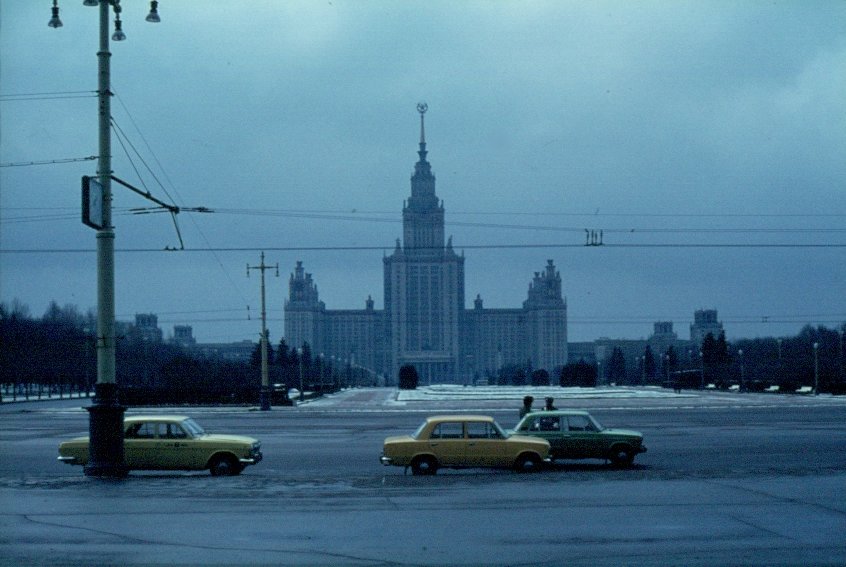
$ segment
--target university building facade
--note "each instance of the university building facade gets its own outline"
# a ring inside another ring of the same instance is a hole
[[[289,296],[285,303],[285,341],[293,348],[307,343],[315,355],[319,353],[347,364],[364,367],[383,377],[386,384],[395,384],[400,366],[411,364],[417,369],[421,384],[442,383],[471,383],[476,379],[496,374],[503,365],[512,364],[553,372],[568,363],[567,324],[567,306],[562,294],[561,276],[550,259],[544,270],[535,273],[522,308],[504,309],[485,309],[481,298],[477,296],[471,309],[465,307],[464,256],[454,250],[451,238],[445,239],[444,206],[435,191],[435,177],[427,160],[424,120],[426,106],[422,104],[417,106],[421,117],[418,157],[411,180],[411,193],[403,207],[403,239],[398,239],[391,254],[383,258],[384,288],[384,309],[376,310],[370,296],[361,310],[328,310],[320,299],[315,281],[299,260],[289,280]]]

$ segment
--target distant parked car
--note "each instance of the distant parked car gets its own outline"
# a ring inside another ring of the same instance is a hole
[[[608,460],[618,466],[630,466],[637,454],[645,452],[647,448],[643,445],[643,437],[640,432],[621,429],[607,429],[586,411],[574,410],[535,411],[526,415],[511,432],[515,434],[535,436],[546,440],[551,444],[551,459],[584,459],[588,458]]]
[[[549,462],[549,443],[544,440],[518,435],[508,435],[490,416],[459,415],[455,416],[435,416],[427,418],[412,435],[389,437],[384,441],[383,452],[380,460],[383,465],[409,467],[414,475],[434,475],[439,468],[510,467],[520,471],[532,471],[538,469],[545,462]]]
[[[209,434],[189,416],[135,416],[124,418],[124,441],[125,463],[129,470],[209,470],[213,476],[237,475],[248,465],[256,464],[263,459],[260,441],[250,437],[231,435]],[[60,443],[58,460],[72,465],[86,465],[89,458],[89,437],[81,437]]]

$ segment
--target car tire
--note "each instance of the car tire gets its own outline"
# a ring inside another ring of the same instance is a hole
[[[240,474],[242,467],[232,456],[220,455],[212,458],[209,464],[209,471],[212,476],[234,476]]]
[[[613,465],[620,468],[629,467],[632,465],[634,458],[634,454],[630,447],[621,445],[612,447],[610,452],[608,458]]]
[[[432,456],[422,456],[414,459],[411,465],[412,474],[420,476],[428,476],[436,474],[438,467],[437,461]]]
[[[538,455],[531,453],[524,453],[517,458],[514,464],[514,468],[517,472],[526,473],[535,472],[539,470],[542,462]]]

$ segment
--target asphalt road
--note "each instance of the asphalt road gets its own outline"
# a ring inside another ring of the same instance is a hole
[[[616,470],[599,461],[560,463],[539,474],[523,475],[504,470],[441,471],[434,477],[414,477],[398,468],[378,464],[383,437],[412,431],[426,415],[470,410],[493,414],[505,428],[515,424],[519,402],[464,399],[397,403],[395,390],[354,390],[300,407],[260,412],[242,408],[181,408],[164,412],[189,414],[210,431],[252,435],[262,440],[265,460],[235,478],[212,478],[205,473],[134,473],[122,482],[84,478],[81,469],[55,462],[56,446],[62,439],[87,433],[87,414],[78,400],[0,405],[0,564],[135,565],[159,564],[392,565],[845,565],[846,553],[846,400],[839,398],[708,393],[676,397],[558,401],[559,407],[576,405],[590,410],[605,425],[642,430],[649,449],[630,470]]]

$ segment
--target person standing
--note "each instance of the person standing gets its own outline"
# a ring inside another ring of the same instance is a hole
[[[546,396],[545,401],[544,411],[552,411],[557,409],[554,405],[554,398],[552,397],[547,397]]]
[[[526,414],[532,411],[533,396],[525,396],[523,399],[523,405],[519,413],[519,417],[522,419]]]

